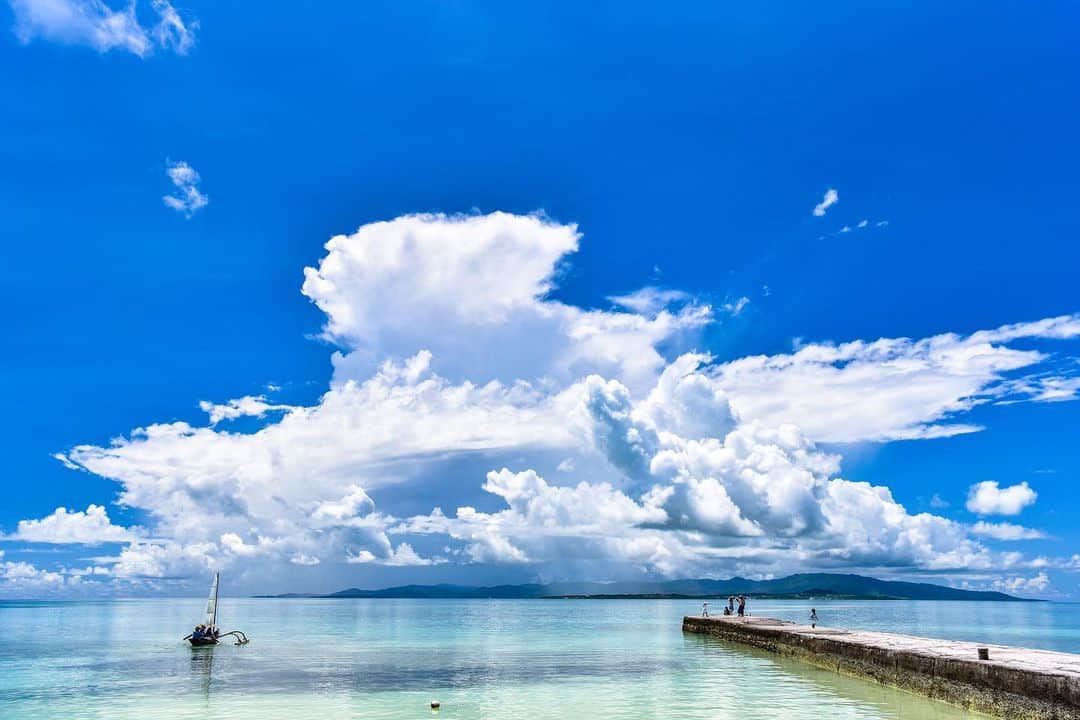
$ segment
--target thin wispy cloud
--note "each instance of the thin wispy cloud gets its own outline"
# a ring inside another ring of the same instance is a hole
[[[121,9],[114,9],[101,0],[8,0],[15,15],[14,33],[23,44],[39,39],[65,44],[89,46],[102,54],[115,49],[129,52],[140,57],[147,57],[158,49],[170,50],[181,55],[186,54],[195,43],[196,21],[185,21],[167,0],[153,0],[149,3],[154,19],[148,24],[139,19],[139,4],[133,1]]]
[[[620,307],[632,310],[638,313],[646,315],[653,315],[676,304],[687,303],[692,297],[683,291],[648,286],[633,292],[608,298],[611,302]]]
[[[971,526],[971,532],[976,535],[993,539],[1005,541],[1033,540],[1044,539],[1048,536],[1043,531],[1011,523],[992,523],[980,521]]]
[[[851,233],[862,230],[877,228],[886,228],[889,224],[889,220],[882,220],[874,222],[864,218],[855,224],[854,226],[845,224],[835,231],[818,236],[819,241],[830,237],[834,237]]]
[[[175,162],[168,161],[166,173],[177,190],[172,194],[163,196],[162,199],[165,205],[189,218],[197,211],[209,204],[209,197],[197,188],[202,179],[192,166],[185,162]]]
[[[813,215],[816,217],[823,217],[829,209],[839,201],[838,193],[836,189],[830,188],[825,193],[822,201],[815,206],[813,210]]]
[[[1019,378],[1001,388],[1002,399],[997,401],[997,405],[1008,405],[1024,402],[1036,402],[1051,403],[1071,401],[1080,397],[1080,376],[1075,375],[1077,367],[1063,366],[1054,371],[1030,377]]]
[[[185,22],[171,4],[166,0],[153,0],[152,5],[159,19],[152,29],[152,34],[160,47],[172,49],[178,54],[185,55],[194,44],[194,31],[198,26],[197,21]]]
[[[1040,374],[1050,358],[1041,352],[1010,345],[1011,340],[1080,338],[1080,317],[1064,316],[985,330],[965,336],[950,332],[925,338],[882,338],[841,343],[797,341],[793,354],[746,356],[715,365],[709,371],[735,405],[744,420],[757,420],[771,427],[793,422],[814,441],[840,443],[946,437],[982,431],[982,426],[959,419],[977,406],[993,403],[1006,392],[1013,398],[1035,400],[1043,396],[1042,384],[1028,378]],[[976,505],[979,512],[999,506],[995,485],[981,489]],[[1015,499],[1028,498],[1027,484],[1021,489],[1012,489],[1007,496]]]
[[[736,299],[726,302],[722,305],[722,309],[734,317],[740,315],[742,312],[750,302],[749,297],[743,296]]]

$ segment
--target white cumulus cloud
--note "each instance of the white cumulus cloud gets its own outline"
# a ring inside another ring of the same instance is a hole
[[[909,512],[885,486],[841,476],[839,457],[820,449],[816,442],[938,437],[975,430],[962,416],[975,405],[1022,391],[1002,387],[1045,361],[1045,354],[1010,344],[1031,338],[1068,340],[1080,333],[1080,320],[1073,316],[1007,326],[968,335],[803,345],[793,354],[722,361],[694,349],[714,312],[686,293],[650,288],[617,296],[611,309],[580,308],[557,299],[559,269],[581,240],[577,227],[539,217],[494,213],[474,216],[413,215],[368,225],[330,240],[320,263],[306,270],[303,292],[327,315],[322,335],[336,346],[333,376],[324,394],[308,406],[274,405],[259,395],[203,405],[207,423],[161,422],[133,430],[106,445],[82,444],[59,454],[63,462],[118,483],[118,502],[149,517],[146,535],[130,539],[116,554],[93,559],[112,582],[152,584],[229,568],[237,585],[263,591],[274,578],[337,578],[373,565],[404,568],[449,563],[528,564],[543,576],[609,578],[614,576],[777,573],[805,568],[941,572],[1035,569],[1034,559],[985,547],[978,529],[933,514]],[[260,419],[251,432],[230,432],[225,421],[242,416]]]
[[[993,585],[994,589],[1011,594],[1033,594],[1037,595],[1045,591],[1049,585],[1049,577],[1045,572],[1041,572],[1031,577],[1018,577],[1002,578],[994,581]]]
[[[656,346],[700,329],[712,319],[711,308],[691,302],[683,295],[637,293],[617,300],[636,312],[588,310],[550,299],[560,261],[577,249],[580,236],[576,226],[559,224],[538,216],[521,216],[498,212],[480,216],[413,215],[362,226],[355,234],[333,237],[326,245],[327,254],[316,268],[306,268],[303,292],[327,315],[324,336],[348,348],[333,357],[338,380],[366,376],[381,358],[405,359],[423,348],[430,351],[439,373],[453,380],[469,379],[475,382],[555,379],[562,383],[592,372],[613,373],[636,386],[649,383],[665,363]]]
[[[255,417],[263,417],[268,413],[274,411],[291,411],[293,407],[288,405],[268,403],[266,396],[261,395],[257,396],[246,396],[229,400],[225,403],[217,404],[207,401],[200,401],[199,408],[208,414],[211,425],[215,425],[225,420],[231,420],[246,416]]]
[[[38,592],[55,590],[65,585],[65,576],[59,572],[44,570],[24,561],[5,561],[0,564],[0,589],[7,594],[20,591]]]
[[[838,203],[839,199],[838,193],[836,189],[830,188],[825,193],[821,202],[816,205],[813,210],[813,215],[816,217],[820,217],[824,216],[829,208]]]
[[[983,481],[970,486],[966,506],[969,511],[983,515],[997,514],[1002,515],[1017,515],[1026,507],[1034,503],[1038,497],[1036,491],[1030,487],[1026,481],[1002,489],[997,481]]]
[[[52,514],[38,519],[20,520],[15,532],[3,539],[38,543],[95,545],[105,543],[129,542],[138,539],[138,533],[136,529],[113,525],[104,507],[92,504],[84,511],[74,511],[62,507],[56,508]]]

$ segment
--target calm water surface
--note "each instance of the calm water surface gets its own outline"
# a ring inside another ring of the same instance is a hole
[[[438,720],[585,718],[709,718],[950,719],[973,717],[938,703],[714,640],[680,633],[680,618],[701,608],[691,601],[602,601],[272,600],[223,598],[220,615],[224,629],[241,628],[253,638],[250,645],[192,649],[179,640],[202,613],[202,598],[65,603],[0,603],[0,621],[9,631],[0,649],[0,717],[11,718],[433,718],[427,702],[436,697],[444,704]],[[895,631],[1080,652],[1080,606],[1061,604],[752,601],[753,613],[804,620],[812,603],[824,624]]]

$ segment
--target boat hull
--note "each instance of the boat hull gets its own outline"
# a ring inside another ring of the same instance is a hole
[[[205,646],[214,645],[218,644],[218,640],[206,638],[200,638],[198,639],[193,637],[188,639],[192,646]]]

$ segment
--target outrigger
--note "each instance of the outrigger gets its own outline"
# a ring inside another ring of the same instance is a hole
[[[249,640],[242,631],[236,630],[222,634],[216,624],[217,606],[218,602],[219,574],[215,572],[206,606],[205,623],[196,626],[193,632],[183,638],[189,641],[192,646],[217,645],[221,639],[230,636],[236,637],[236,645],[248,644]]]

